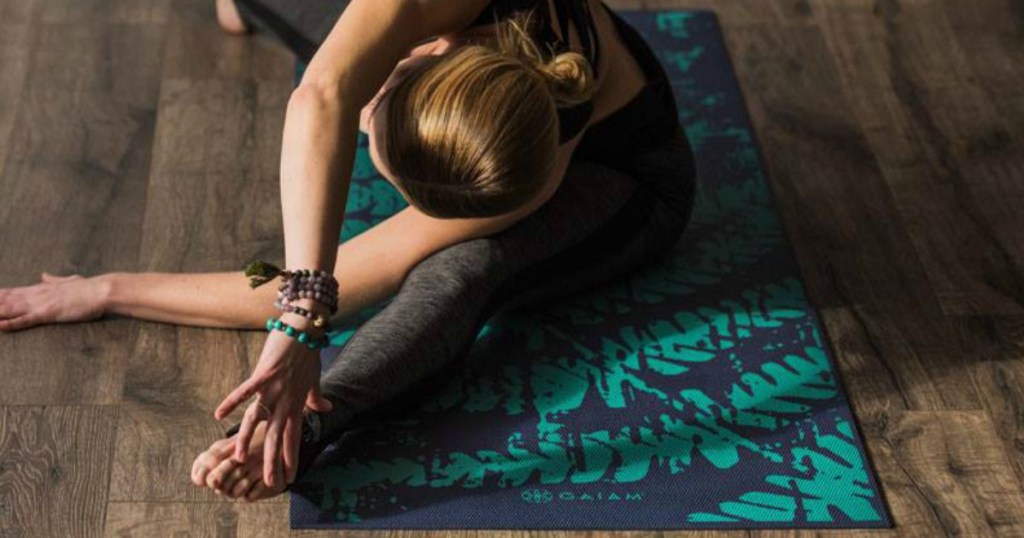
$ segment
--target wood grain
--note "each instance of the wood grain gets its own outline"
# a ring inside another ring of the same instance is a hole
[[[0,105],[0,158],[0,189],[5,203],[0,204],[0,250],[6,253],[0,275],[0,286],[25,285],[39,281],[39,272],[95,274],[105,271],[136,269],[160,81],[159,63],[163,42],[162,25],[32,23],[14,27],[15,32],[0,38],[3,56],[13,59],[0,84],[0,93],[17,97],[17,108]],[[137,326],[123,321],[107,320],[93,326],[43,327],[9,336],[0,350],[8,375],[0,376],[0,404],[115,404],[120,396],[123,369]],[[3,130],[11,115],[15,110],[9,131]]]
[[[1,406],[0,411],[0,536],[97,536],[102,532],[107,498],[107,482],[110,470],[110,456],[113,445],[117,409],[113,406],[42,407],[30,406]]]
[[[779,206],[796,251],[808,290],[831,328],[846,322],[857,322],[866,340],[862,345],[876,350],[881,363],[872,367],[870,381],[900,388],[898,392],[883,390],[889,397],[882,407],[921,409],[980,409],[982,405],[972,386],[963,384],[956,372],[959,362],[954,344],[934,327],[943,323],[941,308],[927,280],[927,274],[914,250],[905,248],[911,237],[901,223],[899,209],[851,109],[822,35],[816,27],[761,25],[740,28],[733,32],[733,54],[742,76],[750,111],[757,125]],[[844,369],[844,379],[857,384],[856,372]],[[844,320],[827,319],[841,307]],[[840,364],[846,359],[838,352]],[[942,353],[926,353],[937,348]]]
[[[1017,132],[1021,123],[1008,121],[1016,109],[1019,121],[1021,97],[1004,98],[998,105],[978,81],[987,76],[987,62],[979,63],[978,54],[991,51],[973,44],[990,31],[981,24],[953,26],[948,9],[958,18],[967,10],[953,2],[835,2],[823,19],[844,80],[850,88],[851,102],[867,128],[870,145],[877,156],[915,248],[919,254],[944,314],[1020,315],[1024,306],[1024,242],[1019,231],[1024,228],[1024,217],[1014,208],[1024,189],[1018,179],[1024,175],[1024,148]],[[1012,72],[1004,70],[999,80],[1013,81]],[[986,21],[998,28],[994,16]],[[1006,54],[995,64],[1006,64]],[[953,34],[964,38],[951,40]]]
[[[971,376],[985,402],[987,411],[1003,444],[1018,480],[1024,483],[1024,422],[1021,418],[1024,414],[1024,317],[964,317],[958,319],[956,324],[958,336],[969,362]]]
[[[0,22],[0,65],[3,65],[6,72],[0,79],[0,178],[3,174],[3,167],[9,147],[9,140],[21,100],[22,90],[26,73],[29,65],[29,54],[31,49],[30,36],[31,27],[27,24],[19,24],[8,22],[9,19],[0,19],[5,22]]]
[[[283,256],[277,166],[284,109],[291,91],[292,59],[279,50],[262,56],[246,41],[221,35],[211,17],[200,23],[187,12],[173,15],[168,27],[145,215],[141,227],[140,261],[151,271],[236,271],[252,258],[277,259]],[[260,354],[265,335],[257,331],[227,331],[149,324],[139,328],[139,336],[127,362],[110,499],[121,501],[211,501],[217,496],[188,482],[193,458],[222,435],[227,424],[217,424],[211,413],[225,396],[247,378]],[[196,58],[213,58],[209,64]]]
[[[238,413],[221,425],[212,417],[213,411],[222,399],[249,375],[262,347],[263,334],[255,331],[233,333],[219,330],[153,325],[142,330],[127,370],[111,478],[110,499],[121,501],[211,501],[218,497],[206,489],[195,488],[188,479],[192,460],[215,440],[221,438],[226,427],[238,418]]]
[[[767,538],[825,536],[1024,536],[1024,212],[1024,13],[1016,0],[607,0],[616,9],[712,9],[718,13],[764,155],[776,200],[813,304],[817,306],[897,528],[891,531],[744,531],[685,534]],[[283,110],[291,89],[292,58],[269,36],[228,37],[217,28],[210,0],[0,0],[0,263],[0,286],[33,282],[42,270],[57,272],[234,270],[251,258],[283,255],[277,179]],[[278,536],[288,533],[287,496],[257,504],[231,503],[188,484],[190,460],[223,432],[211,415],[216,402],[247,376],[262,346],[262,333],[207,330],[112,319],[103,322],[41,328],[2,337],[0,374],[0,536]],[[335,532],[296,535],[408,535],[401,531]],[[646,536],[676,533],[591,533],[596,536]],[[438,530],[437,536],[470,534]]]

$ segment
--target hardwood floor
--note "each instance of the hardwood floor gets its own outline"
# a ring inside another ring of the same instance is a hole
[[[1024,142],[1024,6],[1017,0],[605,0],[615,8],[703,8],[718,12],[769,169],[780,211],[798,257],[811,299],[819,309],[897,527],[893,532],[739,531],[693,535],[758,537],[857,535],[942,536],[1024,536]],[[35,282],[40,271],[92,274],[117,270],[203,271],[236,269],[255,252],[271,258],[283,255],[276,175],[284,108],[291,86],[292,56],[267,37],[227,37],[215,25],[212,0],[0,0],[0,287]],[[280,535],[288,532],[286,498],[258,505],[231,504],[186,482],[192,456],[222,430],[210,414],[214,404],[248,374],[262,341],[258,335],[110,319],[0,336],[0,536]]]

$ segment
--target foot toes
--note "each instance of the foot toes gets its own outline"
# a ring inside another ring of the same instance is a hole
[[[236,464],[232,470],[227,473],[219,488],[220,492],[225,494],[229,494],[236,482],[244,477],[247,473],[243,466]]]
[[[255,484],[260,480],[258,472],[250,472],[242,477],[234,484],[229,493],[229,496],[236,499],[247,495]]]
[[[191,478],[193,483],[197,486],[204,488],[207,475],[213,468],[217,461],[207,452],[203,452],[194,460],[191,472]]]
[[[215,469],[222,461],[229,458],[233,452],[234,448],[234,437],[216,440],[207,450],[202,453],[194,460],[191,472],[191,477],[192,481],[196,486],[203,487],[208,485],[207,480],[209,473]]]
[[[237,464],[231,458],[225,458],[218,463],[211,472],[208,473],[206,477],[206,485],[212,489],[216,490],[220,490],[228,474],[234,469]]]
[[[265,484],[260,477],[248,492],[245,497],[247,501],[252,502],[260,499],[263,492],[267,489]]]

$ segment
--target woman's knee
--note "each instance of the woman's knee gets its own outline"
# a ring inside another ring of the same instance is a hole
[[[443,301],[469,301],[476,295],[486,294],[488,280],[495,278],[501,268],[499,248],[496,241],[487,237],[460,242],[442,249],[432,254],[413,267],[406,276],[399,292],[400,296],[413,296],[434,302]]]

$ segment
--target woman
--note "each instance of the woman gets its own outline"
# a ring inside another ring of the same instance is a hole
[[[214,414],[219,419],[255,395],[241,422],[194,460],[192,482],[232,497],[256,500],[282,493],[323,445],[346,430],[406,408],[460,366],[483,323],[497,312],[560,297],[608,281],[669,250],[687,226],[694,198],[696,170],[665,72],[639,34],[598,0],[321,0],[299,4],[277,0],[218,0],[218,19],[225,30],[239,34],[255,27],[275,33],[309,64],[289,102],[283,137],[281,177],[287,268],[321,270],[337,289],[337,303],[295,295],[279,321],[316,340],[324,331],[312,318],[347,316],[390,298],[384,309],[359,328],[321,376],[317,353],[273,325],[254,374],[223,401]],[[17,330],[42,323],[87,320],[111,313],[173,323],[228,328],[260,328],[279,306],[269,285],[250,292],[241,273],[208,274],[112,273],[93,277],[44,275],[40,284],[0,291],[0,330]],[[369,135],[372,162],[411,205],[355,238],[337,246],[358,128]]]

